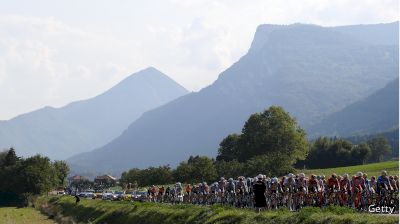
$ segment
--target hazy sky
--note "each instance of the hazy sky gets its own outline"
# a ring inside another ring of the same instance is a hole
[[[48,105],[58,107],[75,100],[88,98],[101,93],[132,73],[149,66],[156,67],[190,90],[196,91],[210,84],[217,78],[218,74],[240,58],[248,49],[257,26],[264,23],[285,24],[300,22],[330,26],[339,25],[390,22],[398,20],[399,7],[398,0],[303,0],[274,1],[262,0],[229,0],[223,1],[205,0],[201,1],[189,0],[132,1],[112,0],[107,1],[93,0],[72,0],[58,1],[50,0],[36,1],[0,0],[0,119],[8,119],[17,115]]]

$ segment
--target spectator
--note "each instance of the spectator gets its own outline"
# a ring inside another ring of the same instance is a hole
[[[266,191],[266,186],[264,182],[262,181],[263,177],[263,175],[259,174],[257,177],[258,180],[254,183],[253,188],[254,193],[255,207],[257,211],[259,211],[267,206],[266,201],[265,193]]]

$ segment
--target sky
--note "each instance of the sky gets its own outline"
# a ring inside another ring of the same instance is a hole
[[[310,23],[325,26],[392,22],[399,19],[399,0],[393,0],[228,0],[224,1],[208,0],[148,0],[144,1],[124,0],[35,0],[0,0],[0,121],[47,106],[60,107],[72,101],[90,98],[103,92],[133,73],[150,66],[155,67],[191,91],[197,91],[215,81],[220,73],[226,69],[247,52],[258,24],[277,24]]]

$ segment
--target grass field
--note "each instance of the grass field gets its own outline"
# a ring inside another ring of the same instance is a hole
[[[0,207],[0,224],[50,224],[55,223],[53,220],[49,219],[39,211],[33,208],[26,208],[4,207]]]
[[[386,170],[387,171],[389,175],[399,175],[399,161],[386,161],[388,162],[374,163],[364,165],[352,166],[345,167],[331,168],[321,169],[301,170],[298,172],[303,172],[308,175],[313,174],[319,175],[324,174],[325,176],[329,176],[333,173],[337,173],[338,175],[342,175],[346,173],[350,175],[352,175],[356,174],[356,172],[360,171],[368,174],[368,177],[375,176],[379,176],[382,170]]]
[[[35,205],[37,207],[41,207],[43,212],[56,217],[65,218],[70,217],[70,221],[74,221],[80,223],[115,223],[162,224],[211,223],[249,223],[253,224],[262,223],[271,223],[275,224],[286,223],[296,224],[305,223],[375,223],[399,223],[399,216],[378,215],[374,215],[363,213],[357,213],[348,208],[336,207],[331,207],[324,209],[310,207],[302,209],[300,212],[290,212],[286,209],[275,211],[265,211],[258,214],[252,210],[229,208],[231,207],[211,206],[181,205],[158,204],[156,203],[123,202],[125,201],[116,202],[96,200],[83,200],[76,206],[73,198],[69,196],[61,197],[43,197],[38,199]]]

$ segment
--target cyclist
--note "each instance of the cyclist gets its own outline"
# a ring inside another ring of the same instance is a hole
[[[191,195],[192,189],[193,188],[191,184],[187,184],[185,190],[186,193],[189,197]]]
[[[378,177],[377,184],[377,193],[380,194],[383,188],[386,190],[391,190],[392,188],[390,184],[389,178],[387,177],[387,173],[384,169],[381,173],[381,176]]]
[[[354,206],[358,209],[360,205],[359,203],[361,199],[361,194],[365,188],[365,181],[363,177],[363,173],[361,172],[357,172],[357,174],[352,183],[353,198]]]
[[[150,189],[151,198],[150,196],[151,201],[155,201],[154,202],[156,201],[157,187],[154,185],[152,185]]]
[[[308,204],[313,204],[313,202],[314,200],[317,205],[319,203],[316,197],[318,193],[319,187],[319,183],[315,174],[311,174],[310,178],[307,182],[307,190],[310,195],[309,194],[308,200]]]
[[[192,188],[193,188],[191,184],[187,184],[185,190],[186,196],[186,200],[190,202],[192,199]]]
[[[225,188],[227,183],[224,177],[221,177],[219,183],[218,181],[218,186],[219,192],[223,193],[225,192]]]
[[[279,196],[278,194],[282,192],[281,188],[279,184],[279,181],[277,177],[275,177],[271,179],[271,182],[269,188],[268,187],[269,196],[271,199],[271,208],[276,209],[278,208],[278,202]]]
[[[286,189],[286,192],[293,193],[295,189],[296,185],[296,181],[294,177],[296,177],[291,173],[289,173],[287,178],[285,178],[285,182],[283,184]]]
[[[294,210],[295,210],[294,198],[294,194],[296,189],[296,181],[294,177],[296,176],[291,173],[289,173],[287,178],[286,178],[283,187],[284,185],[284,191],[285,193],[284,200],[291,211]]]
[[[253,179],[249,177],[248,177],[246,181],[247,187],[250,195],[253,193],[252,184],[253,186],[252,182],[253,184]]]
[[[183,188],[181,183],[179,182],[178,181],[175,185],[175,199],[174,201],[178,203],[183,202]]]
[[[377,184],[375,176],[371,176],[371,178],[369,184],[370,185],[370,189],[373,194],[377,192]]]
[[[398,190],[399,188],[399,182],[398,177],[396,174],[394,177],[396,187],[397,187]]]
[[[328,190],[331,192],[333,192],[339,189],[339,182],[337,176],[336,172],[335,174],[334,172],[328,180],[327,183]]]
[[[218,188],[218,182],[215,182],[211,184],[210,189],[210,190],[212,194],[216,194],[218,191],[219,186]]]
[[[309,178],[307,186],[308,188],[308,192],[313,193],[317,193],[319,188],[319,184],[316,178],[316,175],[312,174],[311,173],[310,180]]]
[[[326,184],[327,188],[326,189],[328,197],[329,203],[337,204],[338,195],[335,193],[339,191],[340,187],[339,181],[336,173],[333,173],[330,178],[329,177]]]
[[[236,184],[236,189],[237,203],[239,207],[243,207],[244,205],[245,194],[247,194],[247,183],[245,181],[245,177],[241,176],[239,177],[238,178],[238,182]]]
[[[394,176],[389,176],[389,182],[393,190],[396,191],[398,190],[396,182],[394,179]]]
[[[160,203],[161,202],[163,202],[163,200],[165,192],[165,187],[162,185],[159,189],[158,195]]]

